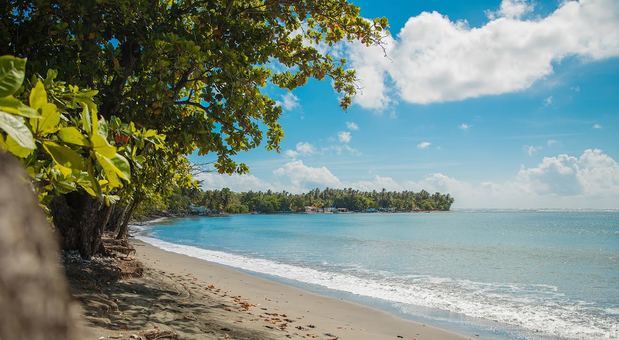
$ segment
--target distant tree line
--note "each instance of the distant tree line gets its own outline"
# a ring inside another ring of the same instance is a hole
[[[174,213],[188,213],[197,209],[212,213],[246,213],[255,212],[260,213],[301,212],[305,211],[306,207],[323,208],[335,208],[344,209],[352,212],[375,211],[403,212],[420,211],[448,211],[455,200],[448,194],[435,193],[431,194],[424,190],[418,192],[408,191],[374,191],[368,192],[351,189],[314,189],[305,193],[295,194],[287,192],[260,191],[234,192],[227,188],[219,190],[210,190],[204,191],[197,189],[184,190],[175,194],[164,208],[168,211]]]

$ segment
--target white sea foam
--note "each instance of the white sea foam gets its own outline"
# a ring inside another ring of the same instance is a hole
[[[557,287],[545,285],[536,285],[498,284],[422,276],[403,278],[365,278],[345,273],[323,271],[266,260],[171,243],[139,235],[139,239],[162,249],[229,266],[258,273],[266,274],[346,292],[396,303],[414,305],[444,310],[524,328],[534,332],[541,332],[555,337],[590,339],[612,339],[619,338],[619,318],[588,307],[582,304],[558,300],[561,294],[557,292]],[[542,292],[542,297],[513,294],[530,290]]]

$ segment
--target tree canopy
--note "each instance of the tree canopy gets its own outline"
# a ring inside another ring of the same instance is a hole
[[[105,119],[115,115],[125,122],[133,122],[138,126],[156,130],[165,135],[169,146],[184,155],[198,149],[200,154],[213,154],[217,156],[215,167],[222,173],[247,172],[247,165],[235,163],[232,156],[260,145],[265,136],[267,149],[277,150],[284,134],[278,121],[282,109],[263,90],[270,86],[291,90],[306,83],[309,78],[331,78],[335,90],[341,94],[341,106],[347,108],[356,90],[354,71],[346,68],[345,60],[338,58],[334,45],[343,40],[353,40],[368,44],[379,43],[388,23],[384,18],[368,20],[360,16],[360,9],[345,0],[225,0],[131,1],[125,0],[43,1],[10,0],[2,2],[0,26],[0,54],[10,54],[27,58],[30,73],[45,74],[48,68],[56,68],[68,83],[99,90],[100,112]]]
[[[378,45],[388,24],[385,18],[369,20],[361,16],[359,8],[345,0],[97,0],[5,0],[0,2],[0,56],[5,55],[2,67],[10,63],[11,88],[0,88],[0,97],[10,96],[14,112],[2,114],[1,147],[22,158],[39,190],[46,197],[41,197],[63,238],[65,246],[72,247],[79,243],[80,252],[87,257],[96,251],[99,243],[95,241],[104,227],[117,232],[119,237],[126,235],[126,225],[141,202],[157,205],[181,190],[194,190],[197,184],[191,177],[187,155],[194,152],[215,158],[214,167],[221,173],[245,173],[249,167],[235,161],[235,154],[263,145],[270,150],[278,150],[284,134],[278,120],[283,110],[269,94],[274,89],[292,90],[312,79],[330,79],[344,109],[348,107],[356,91],[355,74],[340,57],[341,43],[347,41]],[[54,81],[58,74],[63,81]]]

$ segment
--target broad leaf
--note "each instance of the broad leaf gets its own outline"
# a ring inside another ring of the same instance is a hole
[[[55,105],[50,103],[44,103],[41,107],[41,118],[31,119],[30,122],[36,135],[46,135],[56,130],[58,125],[60,121],[60,113]]]
[[[18,58],[11,56],[2,56],[0,59],[0,97],[5,97],[14,94],[20,87],[24,79],[25,71],[26,59]]]
[[[39,80],[31,91],[29,98],[29,104],[32,108],[37,109],[41,108],[44,104],[48,103],[47,96],[43,83]]]
[[[18,144],[12,137],[8,136],[5,143],[7,152],[8,151],[19,158],[25,158],[29,156],[34,151],[33,149],[25,148]]]
[[[14,139],[17,144],[24,148],[32,150],[36,148],[32,134],[26,125],[22,117],[12,115],[5,112],[0,111],[0,130],[3,130],[6,134]]]
[[[39,117],[38,112],[34,109],[24,104],[18,99],[12,96],[8,96],[0,98],[0,111],[8,112],[9,113],[26,117],[34,118]]]
[[[111,187],[117,187],[122,185],[119,179],[119,177],[127,181],[131,180],[130,179],[130,167],[129,163],[125,158],[120,155],[116,154],[111,158],[101,154],[97,152],[95,152],[96,157],[103,169]]]
[[[81,170],[85,170],[85,162],[83,157],[77,152],[65,146],[60,145],[54,142],[49,141],[45,141],[43,144],[44,148],[56,163],[69,168]]]
[[[58,135],[61,140],[67,143],[82,146],[90,146],[88,139],[75,127],[64,127],[59,130]]]
[[[114,146],[110,145],[108,141],[102,136],[96,133],[91,136],[91,142],[93,149],[94,147],[95,152],[99,153],[108,158],[113,158],[116,154],[116,149]]]

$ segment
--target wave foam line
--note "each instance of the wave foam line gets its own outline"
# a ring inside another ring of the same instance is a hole
[[[616,318],[589,312],[577,304],[566,304],[548,301],[544,304],[526,302],[505,294],[488,294],[481,290],[455,289],[453,283],[468,285],[473,282],[466,280],[462,282],[449,279],[429,277],[426,283],[418,280],[413,284],[397,281],[393,279],[369,279],[341,273],[319,271],[311,268],[295,266],[263,259],[249,257],[184,245],[176,244],[145,236],[138,236],[137,238],[161,249],[232,267],[254,272],[321,286],[331,289],[384,300],[391,302],[421,306],[459,313],[472,317],[485,319],[565,338],[618,338],[619,328]],[[448,286],[437,284],[439,280],[451,282]],[[489,283],[476,283],[486,287]]]

